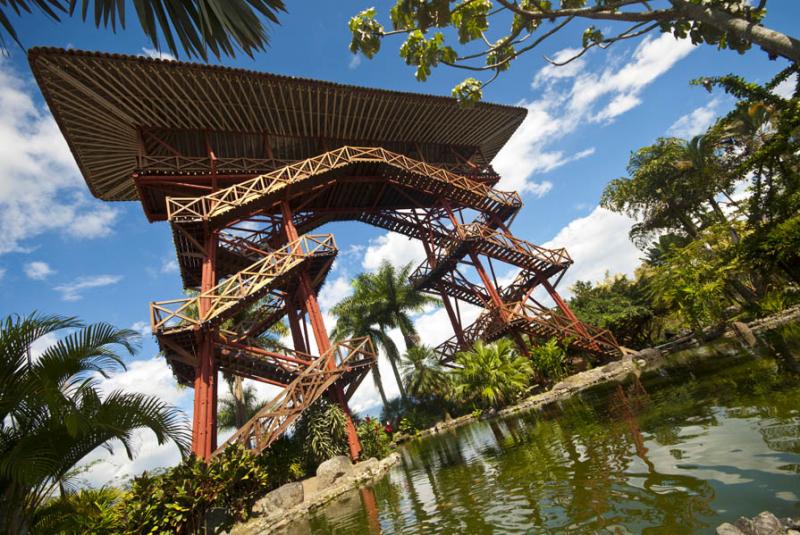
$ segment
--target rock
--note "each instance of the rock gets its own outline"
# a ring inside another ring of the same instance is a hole
[[[779,519],[772,513],[765,511],[754,518],[752,521],[754,535],[781,535],[785,532]]]
[[[304,499],[308,500],[311,497],[318,492],[319,488],[319,482],[317,477],[313,476],[302,481],[304,494]]]
[[[655,360],[661,357],[661,351],[655,348],[645,348],[637,353],[635,356],[638,359],[642,359],[648,362]]]
[[[373,457],[358,463],[354,468],[355,476],[374,477],[379,472],[381,468],[379,460]]]
[[[756,338],[752,331],[748,325],[742,322],[737,321],[732,322],[732,326],[734,330],[737,335],[746,345],[750,347],[754,347],[757,343]]]
[[[734,522],[735,526],[747,535],[754,535],[753,523],[751,519],[743,517],[741,517]]]
[[[304,498],[304,490],[302,482],[288,483],[270,492],[257,502],[254,507],[256,511],[269,516],[276,516],[288,509],[303,502]]]
[[[318,479],[318,484],[320,489],[332,484],[338,479],[342,477],[353,473],[353,465],[348,457],[341,455],[332,458],[320,464],[316,471],[316,475]]]
[[[716,535],[743,535],[745,533],[735,526],[727,522],[722,524],[716,528]]]

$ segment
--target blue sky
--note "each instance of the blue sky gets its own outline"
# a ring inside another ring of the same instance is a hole
[[[529,117],[494,164],[504,177],[499,189],[520,189],[526,205],[511,228],[516,235],[543,245],[566,246],[576,261],[563,287],[578,279],[601,280],[606,271],[631,273],[640,255],[626,239],[631,221],[597,208],[600,193],[609,179],[624,175],[629,152],[667,134],[688,136],[701,130],[733,104],[727,96],[688,86],[692,78],[733,72],[763,82],[786,65],[782,60],[772,62],[758,49],[742,55],[705,46],[696,48],[659,34],[590,53],[559,71],[547,65],[542,56],[556,57],[579,44],[582,25],[577,24],[546,43],[539,51],[517,60],[512,69],[486,89],[485,100],[529,106]],[[144,332],[142,348],[126,373],[112,377],[104,388],[122,387],[155,393],[191,412],[191,391],[177,389],[162,361],[155,359],[156,345],[146,331],[148,302],[182,295],[168,225],[148,223],[137,203],[104,203],[91,197],[33,82],[24,52],[14,45],[0,61],[0,162],[0,314],[42,312],[76,315],[89,322],[107,321]],[[347,18],[370,5],[360,1],[292,3],[280,26],[272,28],[270,49],[252,59],[245,56],[222,60],[226,65],[374,87],[448,95],[453,85],[465,78],[464,72],[441,68],[425,83],[418,83],[397,54],[398,40],[384,42],[384,50],[375,60],[355,59],[348,50]],[[342,252],[320,299],[325,310],[347,293],[351,276],[386,259],[398,263],[421,257],[421,248],[401,237],[360,224],[340,223],[321,230],[334,232]],[[116,35],[70,19],[60,25],[38,16],[18,19],[17,30],[25,46],[51,46],[147,55],[150,44],[130,19],[129,29]],[[93,471],[93,483],[176,460],[174,448],[156,448],[151,437],[143,436],[138,460],[130,464],[119,454]],[[765,25],[791,33],[800,21],[800,3],[790,0],[772,0]],[[452,334],[443,311],[429,311],[417,323],[424,341],[435,345]],[[370,382],[366,380],[353,402],[357,410],[373,409],[378,398]],[[396,392],[387,368],[383,374],[390,392]],[[388,3],[378,7],[386,14]]]

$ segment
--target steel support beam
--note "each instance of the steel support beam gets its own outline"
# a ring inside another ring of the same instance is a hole
[[[217,399],[217,371],[214,355],[214,342],[216,335],[213,329],[199,328],[197,332],[199,352],[199,363],[196,369],[194,385],[194,407],[192,437],[192,451],[200,459],[208,460],[215,449],[217,440],[216,425]],[[201,292],[207,291],[216,285],[216,252],[218,237],[217,232],[209,232],[206,237],[202,271]],[[209,299],[199,299],[198,314],[202,318],[207,314],[210,307]]]
[[[304,268],[299,275],[298,297],[308,317],[320,356],[328,354],[330,359],[327,365],[329,369],[335,369],[337,365],[334,359],[334,354],[331,350],[331,345],[319,305],[308,273]],[[340,385],[334,385],[333,390],[333,398],[339,405],[345,415],[350,456],[353,461],[358,460],[361,452],[361,446],[352,417],[343,389]],[[287,241],[292,242],[299,238],[298,234],[293,222],[293,216],[289,203],[284,200],[281,204],[281,209],[284,220],[284,229]],[[291,302],[288,302],[289,308],[291,308]]]

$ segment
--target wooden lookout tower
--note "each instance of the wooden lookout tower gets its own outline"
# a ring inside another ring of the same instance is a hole
[[[512,336],[526,352],[524,337],[566,339],[576,348],[604,360],[618,355],[618,345],[610,333],[579,322],[555,289],[572,260],[565,249],[545,249],[514,236],[508,228],[522,205],[519,194],[493,189],[499,178],[489,163],[524,119],[526,109],[483,103],[464,108],[449,98],[371,89],[229,68],[72,50],[34,48],[28,54],[33,73],[93,195],[107,201],[140,201],[150,222],[167,221],[172,229],[183,285],[196,295],[151,304],[151,327],[179,382],[194,388],[193,451],[206,460],[216,451],[217,374],[219,370],[281,387],[281,393],[228,440],[256,450],[267,448],[310,404],[325,394],[349,414],[346,404],[377,359],[368,338],[331,343],[316,297],[337,252],[333,236],[313,234],[316,228],[331,221],[356,220],[420,240],[428,257],[410,277],[414,286],[441,298],[455,333],[435,349],[443,363],[452,363],[456,353],[477,341]],[[286,317],[295,347],[277,351],[260,347],[257,336]],[[498,261],[519,270],[511,284],[499,286],[493,265]],[[459,303],[470,303],[484,309],[475,322],[464,326]],[[351,420],[347,418],[350,453],[356,459],[361,449]],[[542,304],[532,293],[541,287],[553,302]]]

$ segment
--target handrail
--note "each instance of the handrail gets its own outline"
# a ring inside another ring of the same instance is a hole
[[[151,303],[151,328],[154,334],[162,334],[166,331],[204,324],[214,318],[220,317],[235,306],[268,289],[272,281],[300,264],[305,258],[317,255],[335,255],[337,251],[332,234],[324,235],[304,235],[267,254],[246,268],[221,282],[212,288],[193,297]],[[201,318],[199,314],[199,305],[202,299],[207,300],[208,306]]]
[[[344,146],[317,156],[289,164],[269,172],[201,197],[167,197],[168,220],[176,222],[186,220],[191,221],[208,220],[220,216],[233,209],[255,201],[262,196],[277,192],[292,184],[316,175],[336,169],[355,162],[380,162],[405,171],[427,177],[440,185],[449,185],[470,193],[491,204],[517,209],[523,204],[518,193],[498,191],[486,184],[446,170],[379,147],[358,147]]]

